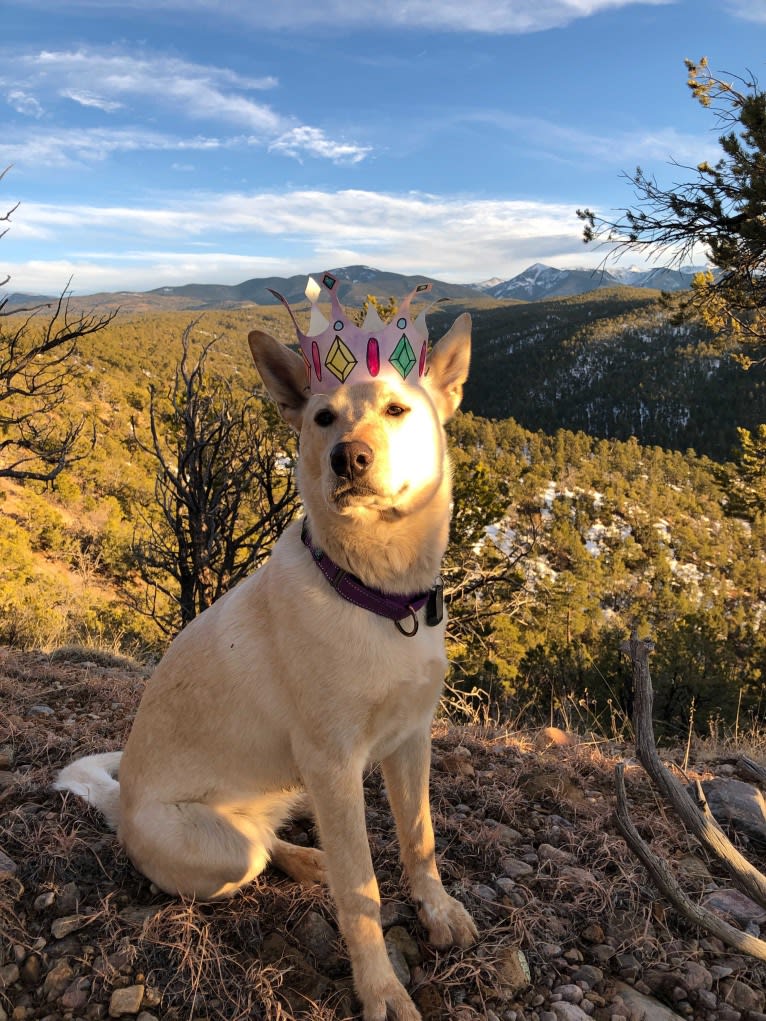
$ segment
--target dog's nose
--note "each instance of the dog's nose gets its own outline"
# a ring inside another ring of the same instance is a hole
[[[350,480],[360,477],[368,470],[374,459],[374,452],[369,445],[362,441],[338,442],[332,449],[330,455],[331,468],[338,477]]]

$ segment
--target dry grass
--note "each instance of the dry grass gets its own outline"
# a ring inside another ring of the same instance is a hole
[[[0,791],[0,846],[18,865],[17,877],[0,884],[0,949],[12,960],[13,944],[41,954],[46,967],[63,955],[91,979],[90,1001],[106,1005],[116,987],[141,982],[148,988],[148,1009],[168,1020],[190,1018],[336,1021],[355,1016],[348,960],[340,940],[330,956],[315,960],[300,934],[307,916],[317,915],[334,927],[334,909],[324,888],[302,889],[271,870],[233,899],[215,904],[172,899],[158,893],[134,870],[100,819],[79,800],[49,791],[53,772],[76,754],[123,745],[145,681],[140,671],[105,660],[0,652],[0,745],[12,748],[16,783]],[[509,993],[504,970],[510,951],[523,949],[538,987],[546,989],[567,976],[545,948],[550,944],[588,956],[582,920],[599,925],[617,953],[639,949],[644,967],[663,961],[673,938],[687,939],[688,957],[697,953],[696,934],[685,932],[683,921],[663,913],[640,868],[634,864],[612,824],[614,756],[595,743],[543,753],[534,748],[534,735],[510,732],[486,717],[464,727],[441,720],[436,727],[432,802],[445,886],[467,904],[478,921],[482,941],[469,952],[440,953],[429,947],[409,905],[399,869],[392,822],[379,772],[372,770],[366,778],[370,842],[385,908],[416,938],[419,957],[410,989],[426,1021],[486,1016],[488,1008],[525,1007]],[[641,769],[631,768],[626,776],[639,830],[651,835],[653,849],[672,859],[696,848],[657,802]],[[541,857],[535,870],[513,888],[514,897],[488,896],[483,890],[503,874],[503,860],[535,850]],[[77,914],[87,921],[80,931],[56,941],[49,930],[56,914]],[[318,837],[309,823],[293,823],[288,837],[312,844]],[[31,998],[29,1019],[50,1015],[50,1004]],[[38,897],[55,893],[53,906],[41,907]],[[691,893],[699,893],[699,879],[683,880]],[[544,858],[541,845],[547,844],[561,857]],[[9,1011],[10,999],[0,991],[0,1003]]]

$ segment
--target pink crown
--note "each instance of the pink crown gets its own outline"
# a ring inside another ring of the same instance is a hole
[[[390,378],[417,386],[426,371],[428,336],[424,310],[416,320],[411,316],[410,303],[413,297],[431,290],[431,283],[419,284],[400,304],[396,312],[387,324],[383,323],[373,305],[369,307],[361,328],[346,316],[338,297],[338,279],[330,273],[324,273],[321,280],[321,287],[310,277],[305,293],[311,303],[311,316],[308,333],[302,332],[286,299],[276,291],[271,291],[287,309],[294,324],[307,370],[308,386],[312,393],[327,393],[343,384]],[[323,290],[329,295],[331,306],[331,321],[327,320],[316,304]]]

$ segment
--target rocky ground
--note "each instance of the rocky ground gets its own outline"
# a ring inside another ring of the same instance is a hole
[[[633,818],[655,851],[668,858],[683,888],[759,935],[766,911],[727,893],[723,875],[665,809],[626,749],[593,742],[557,746],[532,735],[440,724],[435,728],[432,803],[445,884],[468,906],[480,926],[480,942],[468,951],[443,953],[428,946],[402,886],[392,825],[377,771],[367,777],[369,837],[383,898],[384,927],[392,961],[427,1021],[482,1018],[491,1021],[673,1021],[766,1021],[766,965],[738,955],[690,925],[659,900],[612,824],[614,762],[624,758]],[[140,667],[78,649],[52,655],[0,652],[0,1021],[35,1019],[253,1019],[337,1021],[357,1017],[346,951],[338,938],[331,900],[323,888],[302,889],[272,870],[230,902],[211,904],[175,900],[156,892],[131,866],[97,816],[78,800],[49,791],[54,771],[77,754],[122,746],[146,678]],[[690,769],[691,777],[731,776],[736,767],[720,758]],[[312,845],[318,838],[310,821],[292,824],[289,838]],[[766,866],[765,846],[743,838],[746,854],[762,871]]]

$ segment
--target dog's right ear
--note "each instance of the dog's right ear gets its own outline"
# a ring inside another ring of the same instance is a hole
[[[277,404],[283,417],[296,431],[300,431],[303,414],[309,394],[306,369],[303,358],[266,333],[256,330],[249,333],[248,341],[256,366],[269,394]]]

